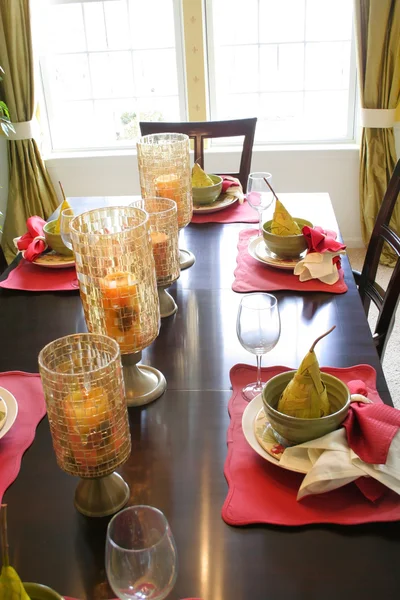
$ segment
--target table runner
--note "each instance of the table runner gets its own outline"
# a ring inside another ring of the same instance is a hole
[[[222,517],[227,524],[239,526],[258,523],[291,526],[296,526],[314,523],[327,523],[348,525],[372,522],[400,520],[400,497],[390,490],[375,503],[366,499],[354,483],[325,494],[310,496],[298,502],[296,497],[303,475],[283,469],[265,460],[252,449],[245,439],[241,424],[243,411],[247,405],[241,394],[241,388],[247,383],[256,379],[256,368],[248,365],[238,364],[231,369],[230,375],[233,391],[228,407],[231,420],[227,434],[228,454],[226,459],[224,471],[229,487],[228,494],[222,509]],[[369,398],[374,401],[380,401],[376,388],[376,374],[374,369],[368,365],[357,365],[349,368],[322,368],[321,370],[336,376],[347,383],[353,380],[361,380],[365,383]],[[262,368],[263,381],[290,369],[281,366]]]
[[[0,373],[0,386],[11,392],[17,401],[18,407],[18,415],[10,430],[0,440],[0,501],[5,491],[16,478],[19,472],[23,454],[32,443],[34,439],[37,426],[46,413],[46,408],[39,374],[34,374],[15,371],[13,372]]]
[[[206,223],[220,223],[224,224],[233,223],[259,223],[258,213],[245,200],[243,204],[239,204],[238,200],[235,204],[214,213],[200,214],[193,214],[191,222],[195,224]]]
[[[43,291],[77,291],[77,288],[72,286],[72,282],[76,279],[76,272],[75,268],[52,269],[38,266],[31,263],[23,259],[21,260],[15,269],[11,270],[8,276],[5,280],[0,282],[0,287],[7,289],[19,290],[36,292]]]
[[[237,266],[234,272],[234,281],[232,285],[232,289],[237,292],[252,292],[256,291],[267,292],[282,290],[320,292],[325,292],[339,294],[346,292],[348,288],[344,280],[343,269],[339,271],[340,277],[339,281],[333,285],[329,285],[315,279],[304,282],[300,282],[299,277],[294,275],[292,271],[288,271],[267,266],[260,263],[249,254],[247,249],[249,240],[254,234],[254,230],[251,229],[240,231],[239,236],[237,260]]]

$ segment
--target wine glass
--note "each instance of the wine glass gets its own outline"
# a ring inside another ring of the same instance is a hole
[[[106,539],[106,570],[109,582],[115,594],[122,600],[162,600],[169,594],[175,584],[177,573],[177,552],[173,536],[166,518],[161,511],[151,506],[140,505],[126,508],[115,515],[108,524]]]
[[[61,214],[60,227],[60,232],[62,240],[65,246],[71,250],[73,249],[72,244],[70,228],[70,224],[73,218],[76,216],[72,208],[68,208],[63,210]],[[79,288],[79,283],[76,277],[71,283],[72,287]]]
[[[261,381],[261,362],[262,356],[274,348],[278,341],[280,336],[280,320],[278,304],[275,296],[265,293],[252,293],[243,297],[240,303],[237,318],[237,335],[240,342],[245,349],[257,356],[257,381],[247,384],[242,390],[242,394],[246,401],[249,401],[262,392],[263,386],[266,384]]]
[[[250,174],[248,178],[246,198],[251,207],[258,211],[259,215],[259,236],[262,235],[262,213],[272,205],[273,201],[273,194],[266,181],[272,186],[272,175],[267,172],[255,172]]]

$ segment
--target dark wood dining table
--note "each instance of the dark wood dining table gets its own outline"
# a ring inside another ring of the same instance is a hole
[[[226,437],[229,420],[227,405],[231,395],[229,371],[237,362],[255,364],[255,357],[243,349],[236,337],[236,314],[241,295],[231,291],[239,230],[257,225],[208,223],[188,226],[181,234],[180,246],[190,249],[196,256],[195,266],[182,272],[180,278],[169,290],[179,306],[177,314],[162,320],[159,336],[143,353],[143,362],[161,370],[167,379],[167,391],[156,401],[144,407],[128,409],[133,449],[129,460],[120,470],[132,490],[128,504],[150,504],[164,511],[176,540],[179,558],[179,574],[170,599],[197,597],[206,600],[317,600],[397,598],[400,591],[400,522],[351,526],[319,525],[292,527],[260,525],[231,527],[221,519],[221,509],[228,490],[223,472],[227,450]],[[8,528],[13,563],[24,581],[39,581],[66,595],[81,599],[100,600],[114,597],[107,583],[104,561],[105,534],[109,518],[91,519],[79,514],[72,504],[77,480],[57,468],[47,418],[41,420],[33,443],[23,457],[20,473],[3,498],[8,504]],[[342,367],[365,363],[377,370],[377,388],[383,401],[391,405],[391,399],[346,256],[342,262],[349,290],[344,294],[277,291],[282,327],[279,344],[263,358],[263,365],[285,365],[295,369],[315,337],[335,323],[336,329],[317,349],[320,365]],[[50,341],[67,334],[87,331],[79,292],[38,293],[2,290],[0,294],[1,371],[16,370],[38,372],[37,353]],[[281,194],[281,199],[290,211],[326,228],[338,229],[328,194]],[[71,205],[87,209],[106,204],[126,204],[130,198],[71,198]]]

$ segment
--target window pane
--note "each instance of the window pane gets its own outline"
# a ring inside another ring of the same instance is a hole
[[[258,41],[258,0],[246,0],[246,11],[241,10],[243,7],[243,0],[219,0],[213,4],[213,24],[214,34],[221,46],[226,45],[246,44],[253,43]]]
[[[153,95],[151,94],[161,95],[176,94],[178,89],[175,55],[173,50],[149,50],[145,51],[134,51],[133,55],[135,86],[138,95]]]
[[[49,46],[53,52],[77,52],[86,50],[86,46],[83,19],[81,4],[64,4],[60,5],[55,5],[50,7],[48,36],[49,36]]]
[[[322,90],[323,89],[340,89],[347,88],[349,84],[350,50],[350,42],[328,42],[326,43],[314,43],[306,44],[306,72],[305,85],[306,89]]]
[[[185,120],[185,115],[181,114],[181,107],[185,106],[184,93],[182,87],[183,77],[178,78],[178,54],[181,50],[182,32],[175,32],[175,0],[106,0],[74,2],[65,4],[55,4],[39,13],[43,36],[47,39],[51,33],[51,41],[40,59],[40,64],[53,148],[58,150],[74,148],[101,147],[120,145],[135,145],[135,136],[139,135],[138,124],[140,120]],[[176,38],[180,42],[176,48]]]
[[[344,40],[350,40],[352,32],[352,2],[349,0],[307,0],[306,29],[306,36],[308,40],[313,41]]]
[[[164,0],[149,0],[143,1],[129,0],[130,26],[132,39],[131,40],[132,48],[141,49],[148,48],[175,47],[175,34],[173,10],[173,2]]]
[[[281,45],[273,45],[261,46],[260,51],[260,71],[261,91],[286,90],[298,90],[303,88],[304,78],[304,48],[303,44],[283,44]]]
[[[352,52],[352,0],[258,0],[258,12],[254,7],[254,3],[223,0],[209,0],[207,6],[212,12],[211,27],[207,27],[209,52],[211,119],[219,119],[257,116],[256,142],[269,142],[327,140],[350,140],[353,136],[352,129],[355,88],[355,70]],[[235,33],[241,26],[246,43]],[[231,34],[236,43],[227,41]],[[239,92],[247,92],[248,102],[243,101],[246,95]],[[330,118],[332,110],[335,118]]]
[[[260,11],[259,22],[260,34],[259,38],[261,43],[291,42],[304,40],[304,36],[305,4],[304,0],[260,0]]]
[[[90,81],[87,54],[79,54],[67,55],[55,55],[48,63],[52,94],[55,100],[60,101],[71,99],[77,99],[90,98],[91,94],[90,87]]]

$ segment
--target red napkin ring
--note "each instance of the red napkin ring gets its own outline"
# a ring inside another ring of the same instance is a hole
[[[28,218],[27,223],[28,232],[23,235],[17,242],[17,246],[19,250],[24,251],[24,258],[32,263],[47,247],[47,244],[43,232],[43,228],[46,223],[47,222],[38,216],[33,216]]]

